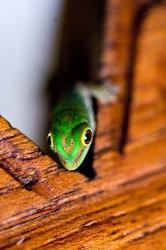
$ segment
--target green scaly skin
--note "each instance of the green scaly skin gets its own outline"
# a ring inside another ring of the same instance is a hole
[[[52,124],[49,135],[48,135],[50,143],[50,148],[57,154],[60,161],[65,168],[69,170],[75,170],[80,166],[84,159],[91,145],[94,133],[95,127],[94,117],[91,103],[90,96],[87,90],[82,90],[81,88],[77,87],[69,93],[65,94],[59,101],[57,105],[54,107],[52,117]],[[88,134],[88,140],[86,139]]]

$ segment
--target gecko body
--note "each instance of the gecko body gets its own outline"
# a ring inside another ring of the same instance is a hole
[[[99,100],[99,93],[103,95],[102,99],[106,100],[114,97],[117,90],[110,87],[106,89],[104,87],[104,92],[102,93],[103,87],[98,89],[93,86],[90,88],[82,84],[77,84],[75,88],[61,97],[59,101],[53,110],[52,117],[52,124],[48,136],[48,140],[51,149],[57,154],[60,161],[65,168],[69,170],[74,170],[78,168],[81,164],[86,156],[92,143],[95,131],[95,120],[94,113],[92,105],[92,96],[96,96]]]

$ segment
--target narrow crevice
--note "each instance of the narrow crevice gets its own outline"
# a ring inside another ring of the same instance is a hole
[[[105,0],[103,1],[98,0],[84,1],[80,2],[76,0],[72,0],[70,1],[66,1],[62,23],[60,41],[56,64],[55,65],[55,69],[48,84],[48,97],[50,104],[50,108],[49,117],[51,117],[51,110],[58,101],[59,97],[67,91],[70,91],[78,81],[85,82],[85,84],[92,82],[96,82],[98,79],[98,70],[100,62],[100,57],[102,49],[102,43],[104,27],[105,5]],[[94,151],[92,146],[84,162],[78,171],[84,175],[90,180],[94,179],[96,175],[95,171],[92,166]],[[62,166],[55,155],[51,153],[46,145],[46,152],[57,162],[60,167]],[[48,131],[52,119],[48,119]],[[96,114],[98,109],[93,109]]]

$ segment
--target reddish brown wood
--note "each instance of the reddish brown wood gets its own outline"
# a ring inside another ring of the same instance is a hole
[[[166,145],[166,103],[165,99],[166,87],[165,81],[166,63],[166,28],[166,4],[153,5],[147,10],[140,26],[136,45],[137,51],[133,67],[133,94],[130,117],[129,133],[124,156],[120,155],[111,149],[118,137],[112,132],[113,139],[110,143],[110,131],[117,129],[117,122],[120,117],[119,112],[122,112],[122,104],[117,103],[113,106],[101,106],[98,117],[98,124],[95,155],[93,166],[97,173],[96,179],[89,179],[78,172],[70,172],[59,168],[55,162],[48,156],[42,154],[38,148],[16,129],[12,128],[2,117],[0,121],[0,162],[2,167],[0,171],[0,249],[100,249],[137,250],[145,249],[162,250],[166,249],[166,155],[165,151]],[[38,182],[32,186],[32,191],[28,191],[18,180],[25,184],[31,182],[35,176],[30,172],[32,168],[36,172],[35,177]],[[113,115],[115,123],[110,123],[109,113]],[[16,181],[5,169],[15,176]]]
[[[139,23],[142,19],[141,16],[150,5],[154,1],[148,0],[133,1],[127,0],[123,1],[117,0],[106,0],[106,5],[105,24],[102,54],[101,59],[102,65],[99,76],[106,81],[116,83],[119,87],[119,101],[115,104],[111,110],[111,116],[109,117],[109,121],[106,125],[105,130],[111,132],[107,136],[107,144],[113,148],[122,152],[124,151],[124,146],[126,142],[129,118],[130,107],[130,103],[132,95],[132,78],[133,70],[132,68],[134,63],[136,51],[137,34],[139,29]],[[110,130],[110,127],[113,127],[113,134]]]

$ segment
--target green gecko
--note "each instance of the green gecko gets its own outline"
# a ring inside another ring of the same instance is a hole
[[[48,142],[52,151],[56,153],[60,161],[65,168],[69,170],[74,170],[78,168],[84,160],[87,154],[92,143],[95,131],[96,124],[95,123],[95,117],[92,105],[92,96],[103,101],[101,102],[115,101],[117,92],[117,86],[108,84],[99,85],[85,85],[82,83],[78,83],[74,89],[69,92],[64,94],[60,99],[57,105],[53,108],[52,117],[52,123],[48,137]]]

